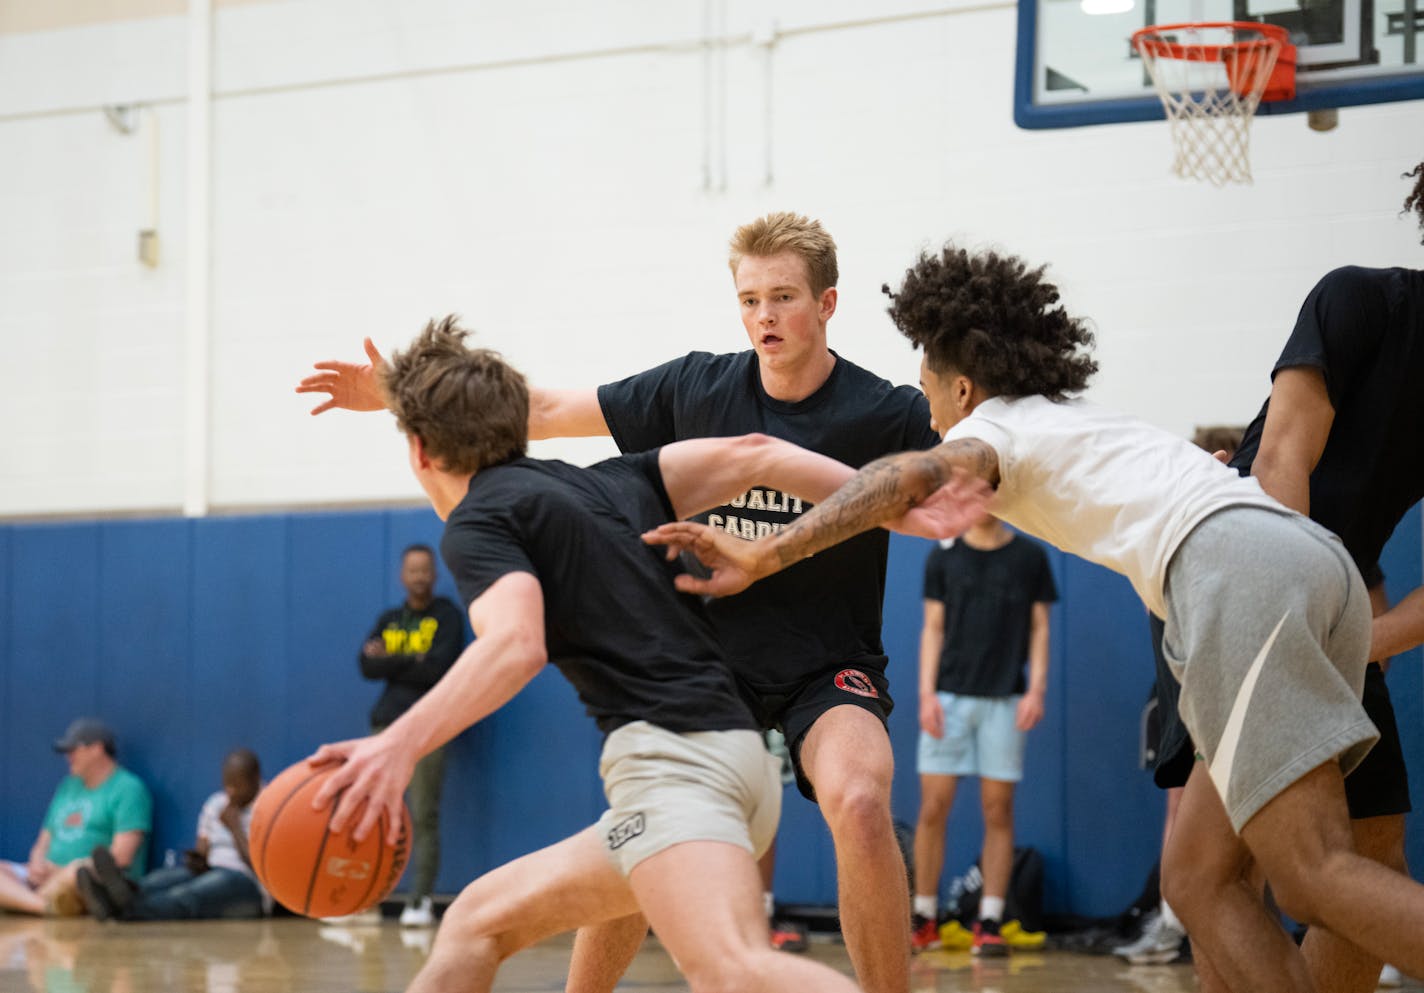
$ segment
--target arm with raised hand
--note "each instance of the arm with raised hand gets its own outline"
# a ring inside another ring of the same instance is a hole
[[[355,411],[378,411],[387,407],[380,376],[387,362],[368,336],[362,344],[368,360],[364,363],[324,360],[314,364],[315,372],[303,379],[294,390],[299,394],[312,393],[326,394],[328,398],[310,411],[313,416],[337,408]],[[551,390],[530,386],[529,440],[563,437],[607,436],[609,432],[595,389]]]
[[[959,522],[961,531],[979,519],[999,478],[998,457],[993,448],[978,439],[957,439],[930,450],[901,453],[872,461],[825,500],[777,534],[752,542],[691,522],[668,523],[644,535],[645,542],[691,551],[714,572],[706,580],[687,575],[677,576],[677,587],[685,592],[721,596],[739,592],[753,582],[868,529],[899,518],[935,498],[946,517]]]
[[[856,476],[855,470],[836,460],[764,434],[749,434],[740,437],[692,439],[664,446],[659,453],[659,469],[676,517],[684,519],[729,502],[754,485],[765,485],[818,504]],[[907,534],[931,538],[952,537],[973,520],[962,520],[961,507],[953,492],[936,494],[899,516],[882,522],[885,527]]]

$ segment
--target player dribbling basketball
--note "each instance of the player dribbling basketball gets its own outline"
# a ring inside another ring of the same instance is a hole
[[[583,468],[524,458],[528,397],[523,379],[490,352],[468,349],[450,319],[429,326],[410,349],[396,355],[384,377],[388,401],[409,441],[411,467],[446,526],[441,548],[478,635],[439,685],[378,736],[322,747],[312,761],[345,760],[316,800],[319,807],[344,789],[331,828],[341,832],[355,818],[360,838],[383,812],[397,809],[416,759],[511,699],[550,659],[570,681],[606,736],[600,767],[611,809],[598,824],[563,842],[505,865],[469,885],[447,912],[431,956],[411,990],[488,990],[501,960],[551,934],[643,911],[694,989],[853,991],[852,981],[815,962],[776,953],[769,946],[755,859],[775,835],[781,791],[777,763],[766,754],[750,712],[739,698],[700,602],[676,593],[670,581],[677,568],[638,540],[643,529],[717,505],[743,490],[747,478],[763,479],[812,500],[825,496],[852,473],[846,466],[768,438],[693,440]],[[967,526],[987,497],[981,488],[967,494],[957,527]]]

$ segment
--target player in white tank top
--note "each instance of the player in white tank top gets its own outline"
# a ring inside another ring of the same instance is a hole
[[[867,465],[852,481],[782,532],[754,543],[731,540],[708,528],[684,522],[664,526],[647,540],[694,551],[714,572],[706,579],[679,576],[680,589],[727,596],[768,574],[915,507],[953,506],[979,483],[997,488],[993,513],[1023,530],[1127,576],[1151,610],[1167,614],[1166,583],[1173,555],[1201,522],[1225,508],[1254,508],[1222,517],[1246,522],[1243,547],[1258,511],[1291,514],[1247,481],[1184,442],[1141,422],[1074,399],[1098,367],[1088,353],[1093,335],[1058,305],[1058,289],[1015,257],[948,247],[938,255],[923,255],[892,299],[891,317],[913,344],[925,350],[921,381],[946,442],[935,450],[888,457]],[[1412,974],[1424,976],[1424,885],[1353,853],[1340,762],[1332,759],[1271,784],[1236,831],[1204,761],[1193,769],[1172,843],[1179,846],[1173,865],[1192,864],[1192,874],[1164,875],[1164,884],[1196,944],[1204,980],[1235,990],[1315,990],[1303,956],[1239,876],[1253,856],[1265,869],[1280,905],[1296,920],[1320,926]],[[1254,719],[1249,705],[1254,676],[1229,673],[1246,694],[1225,702],[1232,719],[1258,725],[1283,718],[1263,708]],[[1358,697],[1337,693],[1338,725],[1356,728],[1354,739],[1339,742],[1339,758],[1358,758]],[[1316,575],[1279,575],[1279,584],[1300,602],[1299,587],[1323,581]],[[1214,623],[1231,624],[1233,604],[1212,604]],[[1343,667],[1363,671],[1365,650]],[[1283,691],[1297,690],[1286,664]],[[1227,571],[1248,547],[1221,561]],[[1254,612],[1242,631],[1260,628]],[[1257,592],[1269,599],[1272,584],[1266,581]],[[1230,669],[1206,657],[1197,664]],[[1320,542],[1302,531],[1299,542]]]

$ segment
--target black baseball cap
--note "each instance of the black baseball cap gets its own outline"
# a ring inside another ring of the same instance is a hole
[[[62,737],[53,743],[54,751],[66,754],[78,746],[97,743],[102,743],[110,753],[115,751],[115,735],[106,723],[96,718],[78,718],[71,723]]]

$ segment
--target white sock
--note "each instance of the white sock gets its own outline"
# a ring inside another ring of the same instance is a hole
[[[997,922],[1002,918],[1006,900],[1002,897],[985,896],[981,898],[979,916],[981,920],[993,921]]]
[[[769,919],[773,916],[775,907],[775,901],[773,893],[769,891],[765,891],[763,895],[764,907],[765,916]]]
[[[937,897],[933,895],[929,896],[915,895],[913,901],[913,909],[914,913],[928,920],[937,920]]]
[[[1160,910],[1161,920],[1178,931],[1185,931],[1183,924],[1172,909],[1164,899],[1160,904]]]

